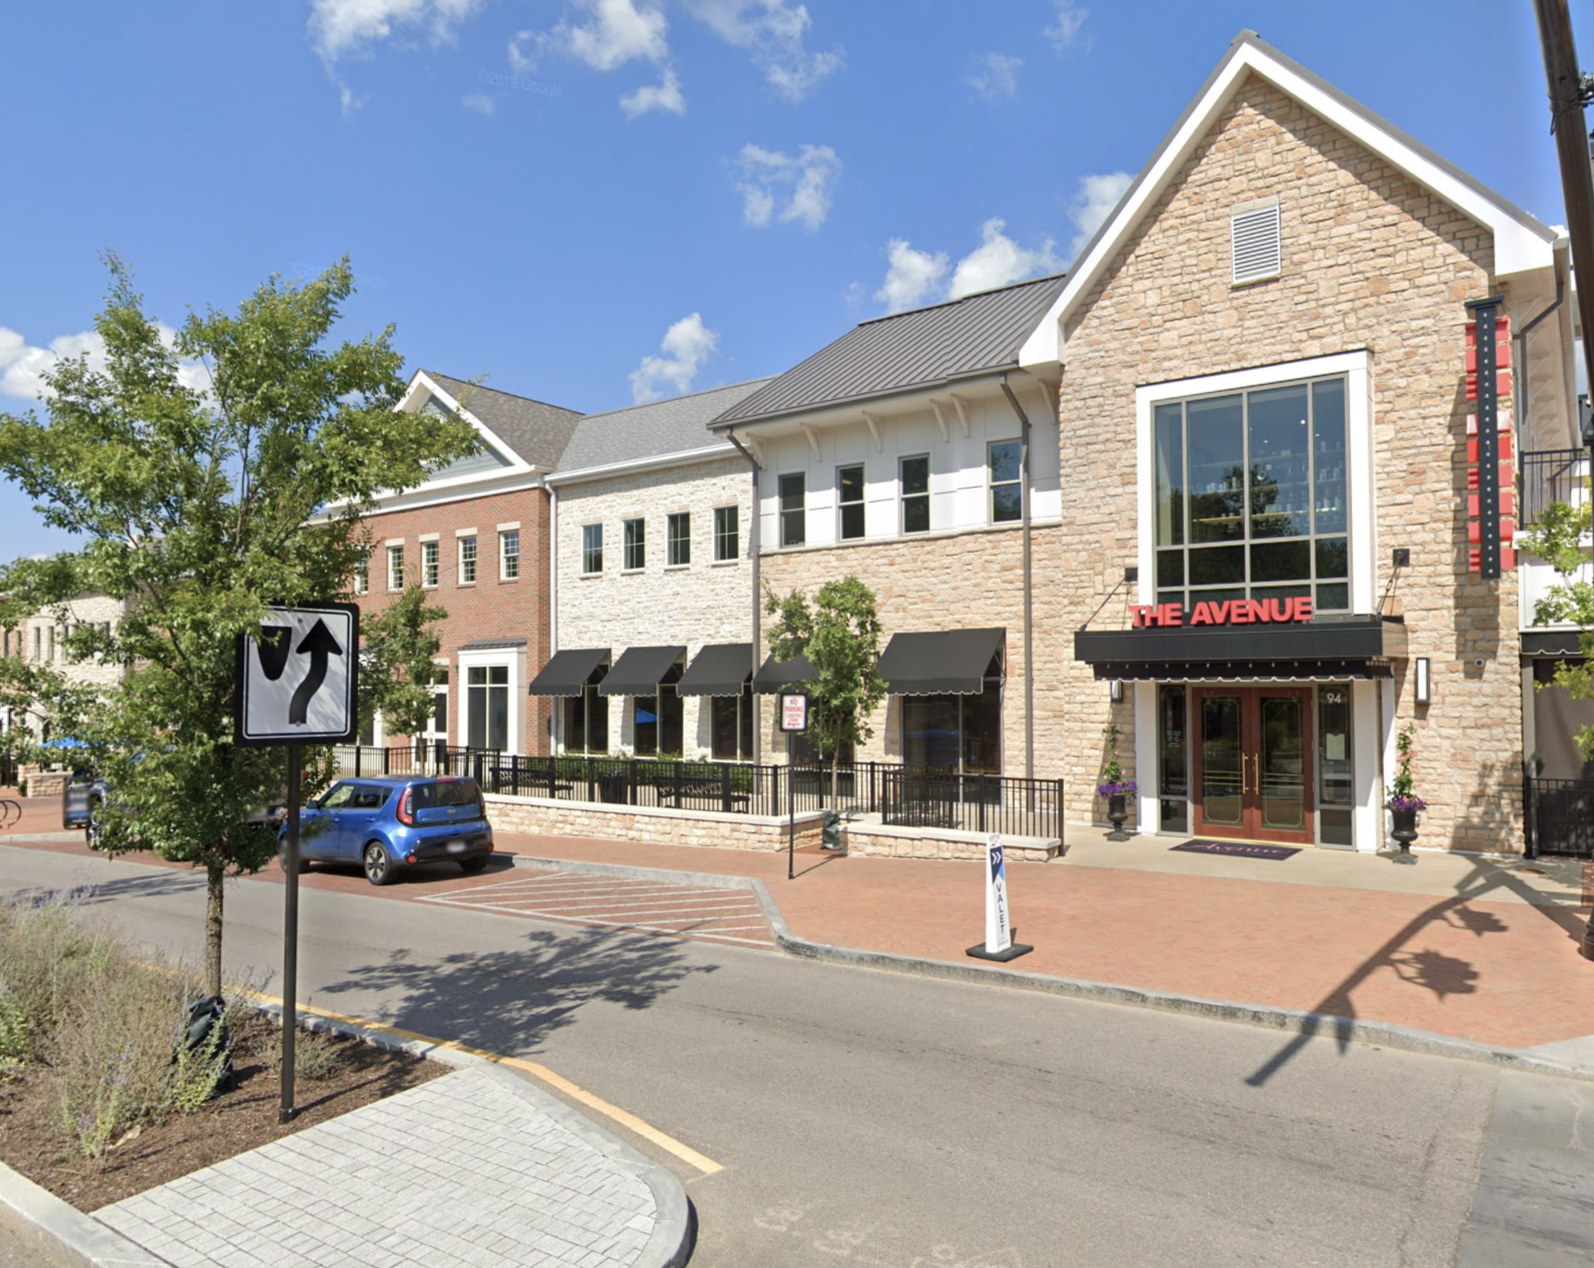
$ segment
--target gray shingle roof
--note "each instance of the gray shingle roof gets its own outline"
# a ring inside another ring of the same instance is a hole
[[[865,322],[715,418],[715,428],[817,408],[890,396],[1015,366],[1020,348],[1063,287],[1065,275],[1055,275]]]
[[[586,416],[580,421],[557,467],[561,473],[701,449],[722,447],[725,443],[707,430],[708,422],[775,380],[768,377],[646,404]]]
[[[551,469],[559,462],[582,415],[577,412],[483,386],[462,381],[428,370],[426,375],[526,461],[541,468]]]

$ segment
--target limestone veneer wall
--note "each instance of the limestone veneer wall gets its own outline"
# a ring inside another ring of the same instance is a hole
[[[1067,503],[1089,512],[1067,516],[1038,563],[1036,605],[1068,628],[1083,623],[1136,559],[1135,388],[1143,385],[1360,349],[1371,355],[1375,468],[1376,594],[1390,581],[1390,548],[1408,547],[1413,558],[1394,589],[1403,601],[1412,655],[1432,658],[1433,705],[1414,705],[1406,661],[1397,664],[1394,722],[1416,721],[1420,788],[1430,804],[1423,827],[1423,843],[1477,849],[1522,848],[1521,751],[1516,575],[1486,583],[1468,572],[1465,536],[1464,302],[1505,290],[1494,277],[1490,233],[1270,86],[1252,77],[1246,83],[1068,323],[1059,406]],[[1087,667],[1069,663],[1055,704],[1068,714],[1061,736],[1070,821],[1097,816],[1092,790],[1111,706]],[[1283,271],[1279,278],[1234,289],[1229,283],[1229,212],[1236,204],[1272,194],[1280,199]],[[1132,706],[1116,711],[1131,776],[1133,733]]]
[[[624,806],[613,807],[540,798],[488,795],[489,818],[497,832],[622,840],[675,845],[691,845],[762,851],[787,849],[789,827],[787,818]],[[795,843],[799,849],[820,844],[821,814],[808,813],[796,815]]]

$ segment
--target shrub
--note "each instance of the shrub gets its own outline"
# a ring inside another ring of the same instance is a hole
[[[295,1076],[314,1081],[330,1078],[340,1070],[343,1062],[341,1047],[330,1035],[323,1031],[300,1029],[295,1038]],[[267,1059],[268,1067],[273,1076],[280,1074],[282,1055],[280,1025],[271,1042]]]

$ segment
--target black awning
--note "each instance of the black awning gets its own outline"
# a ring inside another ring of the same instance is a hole
[[[762,694],[776,694],[785,688],[807,681],[813,674],[812,665],[805,656],[800,655],[788,661],[777,661],[772,654],[764,662],[753,679],[755,692]]]
[[[579,697],[588,683],[595,681],[600,670],[608,663],[610,648],[594,649],[570,649],[557,652],[530,683],[528,691],[532,696],[563,697]]]
[[[1560,630],[1524,631],[1521,636],[1521,657],[1578,657],[1582,655],[1578,629],[1565,629]]]
[[[1393,677],[1392,661],[1406,657],[1407,641],[1404,624],[1373,617],[1319,618],[1307,624],[1155,628],[1103,631],[1078,630],[1075,635],[1075,660],[1090,664],[1097,680],[1200,680],[1381,679]]]
[[[684,645],[661,646],[628,648],[619,658],[597,689],[600,696],[645,696],[655,694],[659,685],[669,679],[686,649]]]
[[[708,644],[701,649],[679,681],[677,688],[680,695],[736,696],[741,694],[752,675],[753,644],[749,643]]]
[[[988,668],[1005,641],[1005,628],[900,633],[893,636],[878,664],[878,673],[887,682],[890,693],[898,695],[977,694],[983,691]]]

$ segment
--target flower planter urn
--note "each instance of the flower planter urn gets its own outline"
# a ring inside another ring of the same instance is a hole
[[[1122,840],[1126,839],[1123,828],[1128,816],[1126,805],[1126,793],[1113,794],[1108,799],[1108,819],[1114,827],[1110,839],[1117,840]]]
[[[1396,857],[1397,862],[1414,863],[1415,859],[1410,853],[1410,846],[1418,837],[1416,820],[1418,812],[1414,809],[1391,810],[1392,824],[1391,836],[1399,843],[1400,852]]]

